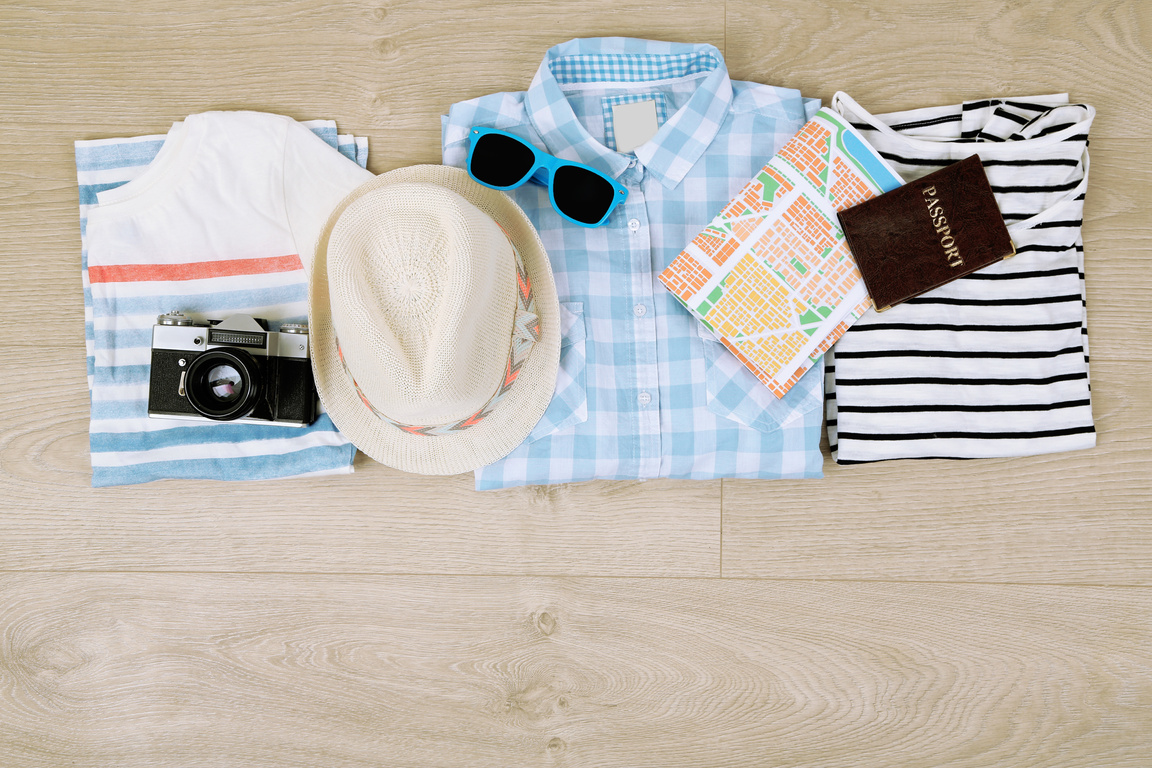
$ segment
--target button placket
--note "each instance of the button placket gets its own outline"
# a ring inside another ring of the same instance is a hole
[[[627,237],[631,276],[633,343],[635,358],[635,400],[639,439],[638,474],[640,478],[658,477],[661,463],[661,447],[658,358],[655,313],[648,310],[654,307],[651,240],[646,202],[639,179],[643,174],[642,166],[629,171],[628,175],[638,181],[629,184],[630,193],[626,210],[628,232]]]

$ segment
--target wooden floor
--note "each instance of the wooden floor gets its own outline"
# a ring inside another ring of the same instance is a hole
[[[1152,4],[1143,0],[1020,1],[614,0],[580,3],[264,0],[260,2],[4,2],[0,7],[0,765],[4,768],[487,766],[952,766],[1152,766],[1152,246]],[[791,86],[826,100],[842,88],[875,113],[990,96],[1064,92],[1097,108],[1085,228],[1094,403],[1100,446],[1088,452],[1021,459],[838,467],[828,460],[822,482],[609,482],[475,494],[468,476],[440,479],[404,475],[361,459],[351,478],[231,485],[176,481],[94,491],[90,486],[74,139],[161,132],[188,113],[235,107],[338,120],[342,129],[370,137],[372,171],[439,160],[439,117],[453,102],[495,91],[525,89],[547,48],[575,36],[620,35],[716,44],[735,78]]]

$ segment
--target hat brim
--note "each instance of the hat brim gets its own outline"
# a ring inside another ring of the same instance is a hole
[[[558,298],[549,259],[537,232],[523,211],[504,193],[478,185],[463,170],[449,166],[421,165],[389,171],[355,189],[333,211],[318,238],[309,289],[309,328],[315,384],[325,409],[338,429],[361,451],[383,464],[409,472],[434,475],[456,474],[473,470],[504,457],[525,440],[544,413],[554,393],[558,369],[561,336]],[[371,412],[358,396],[338,357],[331,310],[327,264],[328,242],[336,222],[351,202],[382,187],[401,182],[433,183],[457,193],[498,222],[518,249],[533,287],[542,335],[524,363],[513,386],[481,422],[455,433],[432,435],[412,434],[384,421]]]

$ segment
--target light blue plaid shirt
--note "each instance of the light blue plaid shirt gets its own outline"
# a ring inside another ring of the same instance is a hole
[[[453,105],[443,124],[444,164],[465,166],[471,126],[503,128],[561,158],[584,162],[626,184],[630,195],[604,226],[590,230],[567,223],[552,209],[545,187],[529,183],[509,193],[533,221],[549,253],[561,302],[563,342],[556,394],[543,418],[523,444],[505,458],[475,472],[477,489],[602,479],[694,478],[805,478],[822,476],[821,437],[823,364],[818,364],[781,399],[777,399],[669,293],[656,278],[687,244],[819,107],[818,101],[802,98],[798,91],[732,80],[716,47],[619,38],[577,39],[549,49],[527,92],[493,94]],[[653,98],[660,126],[656,135],[629,154],[615,152],[612,105]]]

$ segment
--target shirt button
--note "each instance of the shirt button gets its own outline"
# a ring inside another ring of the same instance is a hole
[[[637,232],[640,227],[640,221],[635,218],[629,220],[628,225],[629,229],[633,232]]]
[[[641,406],[646,406],[650,403],[652,399],[650,394],[646,391],[640,393],[638,397],[638,401]]]
[[[642,304],[637,304],[634,308],[634,312],[635,316],[640,317],[644,316],[646,313],[646,306]]]
[[[636,159],[630,159],[628,163],[628,167],[631,168],[635,167],[636,163]]]

